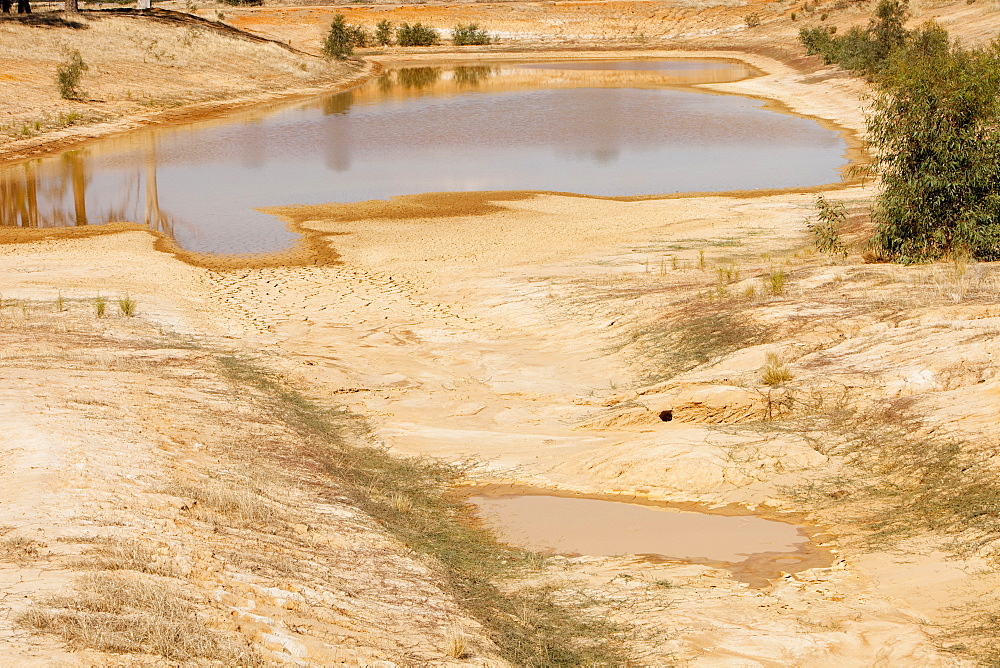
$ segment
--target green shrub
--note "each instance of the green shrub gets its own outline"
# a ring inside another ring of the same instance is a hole
[[[744,16],[744,20],[745,26],[749,29],[755,28],[760,26],[762,22],[762,15],[758,12],[753,12]]]
[[[383,19],[377,23],[374,35],[374,40],[377,45],[386,46],[393,44],[393,35],[392,24],[389,20]]]
[[[814,246],[822,253],[834,256],[847,257],[847,248],[840,238],[841,230],[846,220],[846,211],[843,203],[827,201],[821,194],[817,199],[815,205],[817,212],[815,220],[809,219],[805,222],[812,235]]]
[[[855,27],[839,38],[832,29],[818,28],[800,30],[800,39],[809,54],[820,54],[824,60],[864,74],[875,83],[877,92],[868,119],[868,139],[875,156],[873,168],[880,178],[881,189],[872,212],[877,227],[868,247],[874,258],[908,263],[923,262],[951,255],[987,260],[1000,259],[1000,41],[971,51],[951,42],[946,30],[930,22],[913,31],[905,30],[906,0],[881,0],[866,30]],[[820,243],[838,242],[820,222],[813,231]],[[843,252],[834,246],[829,251]]]
[[[432,27],[417,23],[411,25],[406,23],[402,23],[396,32],[396,41],[399,46],[430,46],[438,43],[440,39],[438,31]]]
[[[65,51],[66,61],[59,65],[57,69],[57,85],[61,99],[79,100],[86,96],[86,92],[80,88],[80,81],[83,75],[89,68],[78,50],[74,49]]]
[[[453,30],[452,37],[453,44],[457,46],[472,45],[488,45],[494,41],[488,32],[479,28],[474,22],[466,25],[462,24],[458,24]]]
[[[949,255],[965,255],[983,260],[1000,260],[1000,41],[983,48],[967,50],[950,42],[946,31],[935,24],[926,24],[891,58],[878,82],[877,93],[868,119],[869,139],[875,154],[874,168],[883,184],[872,214],[877,226],[870,247],[877,257],[907,263],[927,261]]]
[[[353,47],[365,47],[370,45],[373,43],[373,39],[363,26],[358,26],[352,25],[348,27],[349,37]]]
[[[327,57],[343,60],[352,55],[354,47],[364,47],[370,42],[367,33],[362,27],[347,24],[343,14],[336,14],[333,20],[324,42],[322,50]]]

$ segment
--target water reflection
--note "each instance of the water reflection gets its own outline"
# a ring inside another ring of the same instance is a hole
[[[441,76],[441,68],[435,67],[413,67],[396,70],[396,84],[406,90],[421,90],[427,88],[437,82]]]
[[[837,134],[805,119],[769,112],[758,101],[738,97],[703,94],[675,85],[695,79],[732,80],[749,75],[746,66],[694,61],[643,61],[638,64],[548,64],[424,66],[394,69],[357,89],[301,102],[256,109],[209,122],[137,132],[93,143],[84,149],[0,169],[0,225],[7,227],[56,227],[126,221],[141,223],[174,237],[183,248],[202,252],[234,254],[273,252],[290,246],[297,237],[274,218],[254,210],[260,207],[384,198],[404,194],[445,191],[533,189],[604,195],[621,195],[813,185],[837,180],[845,147]]]
[[[88,195],[95,183],[88,171],[90,163],[81,151],[70,151],[54,159],[29,161],[0,172],[0,226],[12,228],[52,228],[127,221],[143,223],[151,229],[173,235],[174,226],[169,215],[160,208],[157,180],[157,163],[155,145],[149,141],[140,166],[121,174],[116,190],[120,196],[107,202]]]
[[[477,87],[500,71],[498,67],[484,66],[462,66],[454,68],[452,76],[455,82],[461,87]]]

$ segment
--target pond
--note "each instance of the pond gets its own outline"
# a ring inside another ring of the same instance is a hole
[[[398,195],[448,191],[536,190],[610,196],[810,186],[838,181],[846,160],[844,138],[813,120],[776,112],[757,99],[701,92],[691,84],[737,80],[755,74],[748,66],[727,61],[651,60],[631,61],[548,62],[409,67],[390,70],[354,90],[291,103],[256,108],[206,122],[144,130],[92,143],[81,149],[0,168],[0,225],[8,227],[55,227],[131,221],[171,234],[182,248],[197,252],[240,255],[276,252],[292,245],[298,236],[275,217],[254,210],[260,207],[383,199]]]
[[[506,543],[545,553],[598,556],[636,555],[664,559],[676,559],[716,565],[732,570],[739,579],[756,584],[780,574],[828,564],[828,555],[811,543],[809,536],[797,526],[750,515],[732,516],[615,500],[534,494],[481,494],[468,497],[486,524]]]

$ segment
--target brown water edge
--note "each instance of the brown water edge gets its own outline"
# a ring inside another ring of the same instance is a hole
[[[828,568],[836,561],[835,555],[822,544],[833,538],[820,528],[807,524],[802,516],[763,511],[753,511],[740,505],[710,506],[695,503],[663,501],[649,498],[640,494],[585,493],[562,489],[516,484],[496,484],[462,486],[455,491],[468,504],[473,497],[502,498],[538,496],[596,500],[728,517],[752,517],[793,526],[804,540],[796,550],[753,553],[738,562],[696,557],[676,557],[657,554],[635,554],[634,556],[648,563],[691,563],[704,565],[729,571],[737,581],[746,583],[753,588],[766,588],[785,574],[795,573],[814,568]],[[582,556],[578,553],[562,553],[568,556]],[[549,549],[543,553],[554,553]]]

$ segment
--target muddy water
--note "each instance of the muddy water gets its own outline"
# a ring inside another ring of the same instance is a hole
[[[637,61],[424,67],[395,69],[353,91],[235,114],[216,121],[138,132],[92,144],[84,149],[0,169],[0,225],[10,227],[73,226],[118,221],[138,222],[170,234],[187,250],[225,254],[268,253],[291,246],[297,236],[272,217],[254,210],[259,207],[330,202],[348,202],[427,192],[531,189],[613,196],[817,185],[837,181],[847,150],[839,134],[808,119],[777,113],[755,99],[700,93],[688,84],[740,79],[752,74],[746,66],[720,61]]]
[[[808,537],[797,526],[752,516],[728,516],[600,499],[555,496],[539,494],[514,494],[510,495],[478,495],[469,498],[487,525],[494,529],[504,542],[543,552],[590,556],[646,555],[667,559],[680,559],[719,565],[732,569],[743,579],[777,577],[781,571],[793,571],[819,565]]]

